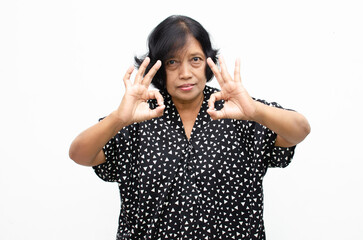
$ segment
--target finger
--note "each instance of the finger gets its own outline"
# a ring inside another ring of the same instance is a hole
[[[134,69],[134,66],[130,66],[126,72],[126,74],[124,76],[123,80],[126,88],[128,88],[131,84],[130,78],[132,73]]]
[[[148,90],[148,99],[156,99],[159,106],[163,106],[164,104],[164,100],[162,96],[159,91],[154,90],[150,90],[149,92]]]
[[[208,59],[207,57],[207,62],[212,71],[218,82],[221,86],[224,84],[224,81],[219,69],[217,66],[210,57]]]
[[[235,64],[234,77],[234,81],[238,81],[241,82],[240,69],[240,60],[241,59],[237,58]]]
[[[221,74],[225,82],[226,81],[231,81],[232,79],[229,73],[228,72],[226,64],[224,59],[221,55],[219,58],[219,62],[221,67]]]
[[[140,83],[142,80],[146,69],[150,62],[150,58],[148,57],[146,57],[140,66],[138,71],[135,77],[135,83]]]
[[[159,91],[154,91],[148,91],[148,98],[151,99],[156,99],[159,106],[152,110],[149,110],[149,119],[150,119],[162,116],[165,108],[164,101],[162,96]]]
[[[212,94],[211,95],[208,101],[208,105],[210,110],[214,110],[215,108],[215,102],[221,100],[222,98],[222,96],[221,92],[217,92]]]
[[[215,110],[208,109],[207,112],[213,120],[221,119],[225,118],[224,114],[223,109],[219,111]]]
[[[159,106],[156,108],[152,110],[150,110],[149,115],[149,119],[151,119],[159,117],[163,115],[165,107],[165,105],[161,106]]]
[[[145,76],[143,80],[142,79],[142,84],[146,85],[144,86],[149,86],[153,78],[158,70],[159,70],[161,66],[161,62],[162,61],[158,60],[149,71]]]

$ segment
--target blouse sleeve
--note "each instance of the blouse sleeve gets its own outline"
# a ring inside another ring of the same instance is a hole
[[[263,143],[261,148],[263,151],[264,160],[268,167],[278,167],[282,168],[287,167],[290,163],[294,155],[295,148],[296,146],[285,148],[287,147],[279,147],[274,145],[276,140],[277,134],[268,128],[259,124],[256,124],[256,128],[255,132],[259,133],[263,133],[261,137],[258,133],[256,137],[263,138],[259,140]],[[278,103],[273,102],[269,103],[263,100],[256,100],[273,107],[282,108]],[[293,111],[289,109],[285,110]]]
[[[129,125],[131,126],[126,127],[121,130],[112,138],[109,141],[103,148],[106,158],[106,162],[99,165],[93,167],[94,170],[97,176],[101,178],[102,180],[110,182],[117,182],[121,183],[123,179],[127,176],[132,166],[132,154],[131,154],[134,149],[135,141],[135,137],[131,135],[133,135],[135,131],[132,130],[136,127],[133,125]]]
[[[282,168],[287,167],[290,163],[293,157],[295,149],[296,146],[290,147],[284,148],[286,147],[281,147],[273,146],[270,156],[268,159],[268,167],[278,167]]]

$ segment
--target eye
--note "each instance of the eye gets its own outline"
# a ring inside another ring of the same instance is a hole
[[[193,60],[195,62],[197,62],[201,60],[201,58],[199,57],[193,57],[192,61]]]
[[[171,65],[175,64],[176,61],[174,60],[171,60],[167,61],[168,66],[169,65]]]

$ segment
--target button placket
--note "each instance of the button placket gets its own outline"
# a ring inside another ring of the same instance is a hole
[[[194,149],[192,144],[190,143],[188,143],[188,145],[186,149],[186,161],[187,159],[186,163],[187,169],[190,171],[192,171],[195,166],[194,165],[193,159],[194,155]],[[192,172],[192,176],[193,175],[196,173]]]

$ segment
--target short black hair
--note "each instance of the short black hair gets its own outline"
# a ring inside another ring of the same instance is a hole
[[[155,63],[157,60],[161,60],[163,64],[152,80],[153,85],[160,90],[164,90],[166,87],[166,74],[164,64],[167,59],[175,54],[178,50],[182,49],[187,41],[188,37],[192,36],[200,43],[206,58],[210,57],[217,64],[217,56],[218,50],[212,48],[212,46],[208,32],[204,28],[200,23],[190,17],[179,15],[172,15],[164,20],[152,30],[148,38],[148,52],[144,56],[139,58],[135,55],[135,65],[138,69],[146,57],[150,57],[150,63],[145,72],[145,75]],[[208,82],[213,78],[213,73],[210,68],[206,65],[206,78]]]

